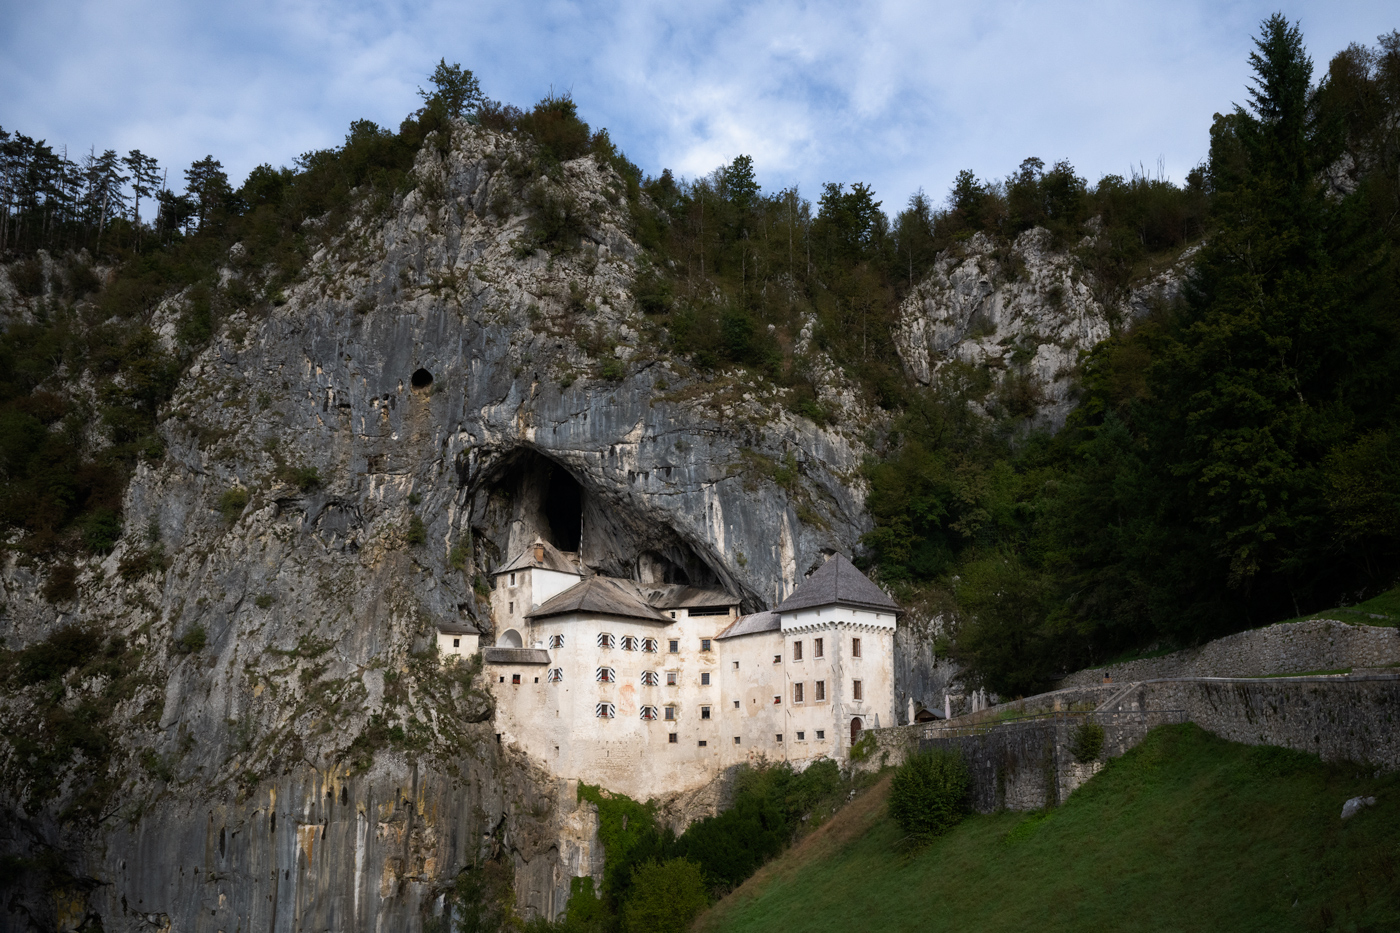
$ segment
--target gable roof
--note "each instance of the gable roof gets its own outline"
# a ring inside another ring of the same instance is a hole
[[[483,650],[483,658],[486,663],[501,664],[548,664],[550,660],[548,651],[543,649],[525,648],[488,647]]]
[[[440,633],[452,635],[458,635],[462,634],[473,635],[480,635],[479,629],[473,624],[447,620],[439,620],[436,624],[437,629]]]
[[[648,604],[659,609],[702,608],[729,607],[737,605],[742,601],[737,597],[733,596],[721,589],[674,584],[641,586]]]
[[[553,597],[528,614],[527,618],[541,618],[573,613],[616,616],[668,623],[671,619],[662,615],[649,605],[632,582],[604,576],[592,576]]]
[[[727,639],[747,635],[780,630],[780,620],[778,614],[774,611],[762,611],[747,615],[737,620],[715,637],[719,639]]]
[[[547,542],[538,539],[532,544],[527,546],[505,565],[493,572],[493,576],[508,572],[529,569],[543,569],[580,576],[585,575],[577,562]],[[538,546],[543,548],[543,560],[535,561],[535,550]]]
[[[775,608],[774,612],[785,612],[837,604],[900,613],[900,607],[863,574],[842,554],[836,553],[794,590],[790,596]]]

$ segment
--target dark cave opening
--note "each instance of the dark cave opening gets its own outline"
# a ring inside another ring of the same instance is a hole
[[[410,385],[412,389],[419,390],[427,388],[433,383],[434,377],[428,370],[419,367],[412,375],[410,381]]]
[[[538,537],[565,552],[576,552],[590,570],[651,585],[670,584],[721,586],[723,577],[656,512],[645,514],[623,498],[610,495],[604,479],[596,486],[580,480],[573,471],[543,452],[523,445],[505,453],[480,477],[482,497],[473,506],[474,533],[489,542],[496,564],[512,559]]]
[[[544,513],[550,529],[554,546],[564,551],[576,552],[580,550],[582,527],[582,489],[566,469],[556,466],[551,471],[544,506]]]

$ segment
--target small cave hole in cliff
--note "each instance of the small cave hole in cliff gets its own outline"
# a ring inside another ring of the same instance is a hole
[[[434,380],[433,375],[427,369],[419,368],[411,375],[410,385],[413,390],[424,390],[431,386]]]

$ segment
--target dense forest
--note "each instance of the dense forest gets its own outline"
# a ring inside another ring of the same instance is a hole
[[[822,424],[843,416],[824,407],[813,380],[821,355],[894,430],[873,433],[866,566],[908,604],[944,613],[948,645],[977,681],[1005,695],[1033,692],[1064,671],[1154,643],[1181,644],[1359,599],[1395,584],[1400,553],[1400,119],[1400,32],[1340,52],[1317,81],[1297,28],[1274,16],[1260,32],[1247,104],[1214,119],[1209,158],[1180,184],[1142,173],[1086,181],[1069,162],[1026,158],[999,180],[961,171],[941,201],[921,193],[889,212],[866,183],[826,183],[814,203],[795,189],[763,192],[747,155],[693,181],[643,173],[565,97],[551,95],[527,110],[485,99],[472,72],[440,62],[419,108],[395,130],[357,120],[340,146],[303,154],[290,169],[260,165],[236,188],[212,155],[183,170],[184,193],[151,155],[92,151],[76,163],[44,142],[0,129],[0,246],[14,286],[35,308],[0,334],[0,515],[13,547],[50,561],[49,595],[66,594],[75,553],[108,551],[122,531],[121,493],[137,462],[164,456],[157,420],[183,369],[235,307],[275,306],[318,242],[334,236],[353,212],[381,213],[417,182],[409,169],[422,146],[446,146],[451,124],[461,120],[528,140],[536,157],[521,172],[557,175],[560,163],[588,155],[618,172],[644,254],[634,290],[654,348],[699,369],[786,387],[791,409]],[[901,303],[942,254],[981,234],[1004,246],[1034,227],[1046,228],[1111,306],[1147,271],[1199,244],[1183,301],[1123,326],[1080,364],[1077,411],[1057,434],[1029,430],[1035,399],[971,369],[947,363],[929,388],[904,374],[891,336]],[[523,184],[531,231],[520,249],[571,250],[584,223],[571,202]],[[152,308],[181,290],[187,297],[172,352],[149,327]],[[218,267],[232,263],[239,276],[220,289]]]

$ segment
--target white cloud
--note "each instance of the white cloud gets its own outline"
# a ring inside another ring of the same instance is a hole
[[[1040,4],[1009,1],[974,4],[773,0],[758,3],[550,2],[528,6],[503,2],[331,2],[304,0],[192,5],[166,0],[63,0],[41,4],[0,0],[1,124],[71,148],[141,148],[178,169],[211,152],[238,178],[259,162],[288,163],[304,150],[340,143],[350,121],[363,116],[392,127],[419,102],[415,91],[440,56],[475,69],[489,95],[526,106],[549,90],[572,90],[586,119],[605,127],[643,169],[700,175],[744,152],[753,155],[766,188],[797,184],[810,196],[827,180],[871,182],[890,209],[921,186],[940,199],[958,168],[971,168],[987,178],[1006,175],[1027,155],[1069,159],[1089,178],[1162,159],[1176,180],[1205,155],[1211,114],[1243,99],[1252,36],[1273,7],[1255,2],[1178,4],[1167,10],[1111,3]],[[1368,42],[1396,25],[1382,4],[1327,5],[1313,0],[1295,9],[1320,74],[1330,56],[1351,41]]]

